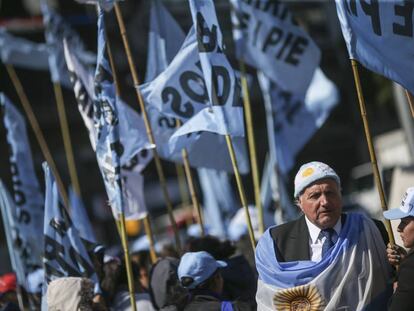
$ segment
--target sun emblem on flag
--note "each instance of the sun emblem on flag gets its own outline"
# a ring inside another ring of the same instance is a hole
[[[311,285],[307,284],[309,285],[304,285],[277,291],[276,292],[273,298],[274,305],[276,310],[281,311],[320,311],[324,309],[325,305],[324,301],[316,286],[312,284]]]

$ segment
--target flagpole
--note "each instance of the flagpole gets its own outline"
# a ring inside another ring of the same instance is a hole
[[[358,65],[357,60],[351,59],[351,63],[355,82],[357,92],[361,115],[363,122],[366,137],[370,156],[372,166],[375,180],[380,198],[382,210],[386,212],[387,208],[385,196],[381,180],[376,157],[375,151],[372,140],[370,132],[366,109],[359,76],[358,69]],[[385,224],[388,234],[391,245],[395,243],[394,237],[390,221],[385,218]]]
[[[188,157],[188,152],[184,147],[182,150],[182,156],[184,164],[185,174],[186,172],[187,182],[188,184],[193,205],[196,210],[197,216],[197,221],[200,226],[201,234],[201,236],[205,237],[205,231],[202,213],[200,204],[195,191],[195,188]]]
[[[413,101],[414,101],[412,96],[410,92],[406,89],[405,88],[405,92],[407,99],[410,109],[412,117],[414,118],[414,105]]]
[[[74,191],[78,197],[81,197],[80,185],[77,172],[75,163],[73,150],[71,142],[69,127],[65,110],[63,97],[61,85],[55,82],[53,84],[58,113],[60,124],[64,145],[66,156],[67,163],[69,171],[70,178],[73,186]]]
[[[148,137],[150,143],[156,145],[155,141],[149,121],[146,109],[140,93],[138,87],[140,83],[138,77],[127,37],[126,30],[121,11],[120,12],[119,4],[115,1],[114,6],[116,15],[120,30],[120,31],[132,76],[138,100],[145,125]],[[152,150],[155,163],[161,186],[167,207],[168,216],[173,229],[175,240],[176,246],[179,253],[181,252],[181,245],[176,222],[173,213],[173,209],[168,190],[166,185],[166,181],[163,169],[156,148],[153,148]]]
[[[249,211],[241,178],[238,168],[237,160],[235,154],[232,142],[231,136],[227,134],[225,137],[233,168],[240,197],[242,205],[245,211],[246,216],[246,220],[251,244],[253,252],[255,251],[256,244],[252,225]]]
[[[157,257],[155,250],[153,235],[153,233],[151,225],[148,214],[141,220],[144,224],[144,229],[149,242],[150,252],[151,259],[152,263],[156,263]],[[108,56],[110,63],[110,64],[112,71],[113,78],[117,95],[120,96],[120,89],[118,77],[116,70],[115,63],[113,57],[111,48],[109,38],[106,38],[107,42],[106,49],[107,47]]]
[[[197,196],[195,190],[194,182],[189,161],[188,152],[186,148],[182,148],[182,156],[187,182],[190,192],[192,203],[197,215],[197,223],[199,224],[200,228],[201,236],[205,237],[205,230],[203,218],[200,204]],[[177,119],[177,127],[181,127],[181,121]]]
[[[253,124],[249,92],[247,83],[245,65],[243,60],[240,61],[241,79],[241,83],[243,95],[243,99],[246,123],[250,160],[251,164],[253,181],[256,207],[258,212],[259,230],[261,234],[264,232],[263,206],[261,200],[261,194],[259,176],[259,172],[257,162],[256,147],[254,135]]]
[[[135,294],[135,289],[134,278],[130,259],[128,243],[127,238],[124,213],[120,213],[119,216],[121,227],[121,240],[123,248],[126,267],[127,276],[130,298],[131,306],[133,311],[137,311],[136,305]]]
[[[43,155],[50,167],[54,175],[60,192],[66,208],[69,208],[69,202],[68,195],[65,188],[61,178],[58,172],[57,168],[46,142],[38,122],[35,116],[28,99],[25,93],[21,83],[15,71],[13,66],[9,64],[4,64],[15,88],[21,103],[26,114],[30,124],[33,130]]]
[[[184,206],[188,206],[189,204],[189,200],[186,183],[184,175],[184,170],[181,164],[177,163],[175,163],[176,170],[177,174],[177,176],[182,204]]]

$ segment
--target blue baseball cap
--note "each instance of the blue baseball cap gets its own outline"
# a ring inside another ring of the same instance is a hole
[[[392,220],[399,219],[407,217],[412,216],[414,217],[414,187],[409,187],[406,191],[402,199],[402,201],[399,207],[383,212],[384,217],[387,219]]]
[[[186,287],[190,289],[193,289],[211,277],[218,268],[222,268],[228,265],[224,262],[215,260],[209,253],[204,251],[198,252],[189,252],[184,254],[180,261],[178,268],[178,276],[180,281],[185,277],[192,278],[193,282]]]

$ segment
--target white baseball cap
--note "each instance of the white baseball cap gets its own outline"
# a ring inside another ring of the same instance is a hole
[[[340,188],[340,178],[332,168],[326,164],[321,162],[314,161],[305,164],[301,166],[298,172],[295,177],[294,184],[295,188],[294,193],[294,197],[298,198],[301,193],[310,185],[315,182],[322,179],[330,178],[336,181]]]
[[[399,207],[383,212],[383,214],[385,218],[390,220],[399,219],[411,216],[414,216],[414,187],[409,187],[406,191],[402,199],[402,201]]]

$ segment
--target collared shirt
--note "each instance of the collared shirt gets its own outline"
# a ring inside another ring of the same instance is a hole
[[[306,223],[308,228],[310,238],[309,239],[309,249],[310,253],[311,261],[318,262],[322,259],[322,246],[326,238],[325,237],[321,238],[320,239],[319,235],[321,231],[322,230],[315,225],[305,216]],[[337,239],[341,230],[342,225],[341,224],[341,218],[339,218],[339,219],[333,228],[336,233],[333,238],[333,240],[335,243]]]

